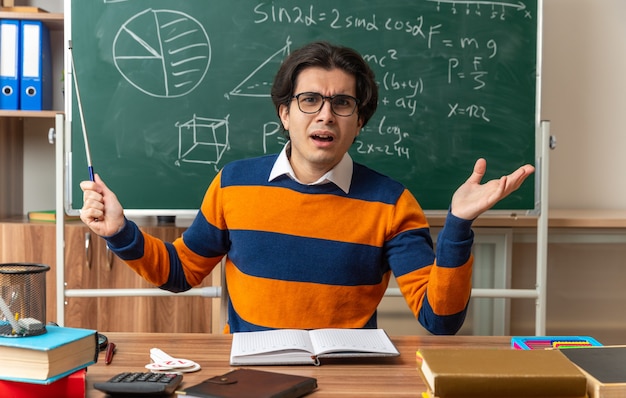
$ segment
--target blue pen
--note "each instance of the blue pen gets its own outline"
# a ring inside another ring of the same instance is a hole
[[[91,158],[89,143],[85,124],[84,117],[78,84],[77,76],[74,63],[72,44],[71,39],[69,42],[69,48],[71,57],[72,71],[73,76],[74,80],[74,84],[76,95],[80,118],[83,136],[86,154],[86,158],[87,162],[89,177],[90,181],[95,181],[93,168]]]

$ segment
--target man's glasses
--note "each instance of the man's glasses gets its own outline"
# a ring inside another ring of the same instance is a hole
[[[331,106],[331,110],[335,115],[345,117],[351,116],[354,112],[359,102],[358,99],[349,95],[340,94],[331,96],[323,96],[322,94],[314,92],[304,92],[293,96],[297,101],[300,111],[306,114],[313,114],[319,112],[322,108],[324,104],[324,101],[328,100]]]

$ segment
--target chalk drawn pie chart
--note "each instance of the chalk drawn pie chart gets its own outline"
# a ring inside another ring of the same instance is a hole
[[[211,58],[211,48],[209,39],[205,29],[196,19],[184,13],[176,11],[147,9],[127,20],[117,32],[113,45],[113,59],[116,67],[122,76],[132,85],[149,96],[166,98],[183,96],[194,90],[202,81],[207,72]]]

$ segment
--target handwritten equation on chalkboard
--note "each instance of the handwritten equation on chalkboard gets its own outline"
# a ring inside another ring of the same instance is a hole
[[[295,48],[313,40],[326,40],[356,48],[374,69],[380,89],[378,111],[358,137],[350,152],[355,159],[404,182],[419,197],[424,185],[430,192],[419,199],[425,208],[445,208],[454,187],[468,173],[477,157],[486,157],[495,176],[524,163],[534,163],[537,85],[537,6],[536,2],[409,0],[389,2],[277,1],[238,3],[236,8],[223,1],[212,4],[190,0],[173,3],[162,0],[106,0],[98,6],[72,2],[73,15],[95,15],[96,20],[72,18],[74,53],[84,54],[77,61],[83,91],[100,95],[85,95],[88,108],[106,111],[90,115],[92,125],[102,127],[102,131],[90,131],[101,149],[118,160],[110,171],[130,184],[131,174],[114,168],[137,167],[139,158],[149,163],[155,174],[181,181],[181,186],[190,184],[195,177],[216,173],[225,163],[239,158],[277,152],[286,143],[269,97],[273,77],[283,59]],[[534,206],[532,189],[513,201],[511,208]],[[176,208],[176,197],[167,204],[154,204],[156,208]],[[195,202],[182,208],[196,209],[200,189],[193,194]],[[86,60],[94,52],[100,57],[95,63]],[[95,25],[96,34],[79,34],[88,30]]]

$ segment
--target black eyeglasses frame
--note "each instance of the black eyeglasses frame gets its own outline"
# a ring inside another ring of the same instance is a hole
[[[348,117],[352,116],[357,109],[360,102],[357,98],[350,95],[344,94],[338,94],[331,96],[325,96],[320,93],[314,92],[302,92],[292,96],[292,100],[295,99],[299,109],[302,113],[309,114],[314,114],[319,112],[323,108],[325,101],[329,101],[331,107],[331,111],[336,115],[342,117]],[[322,99],[319,109],[312,111],[305,111],[303,110],[300,102],[300,98],[302,95],[317,96]],[[341,99],[343,98],[348,99],[354,101],[354,106],[349,114],[345,114],[337,113],[334,106],[336,99]]]

